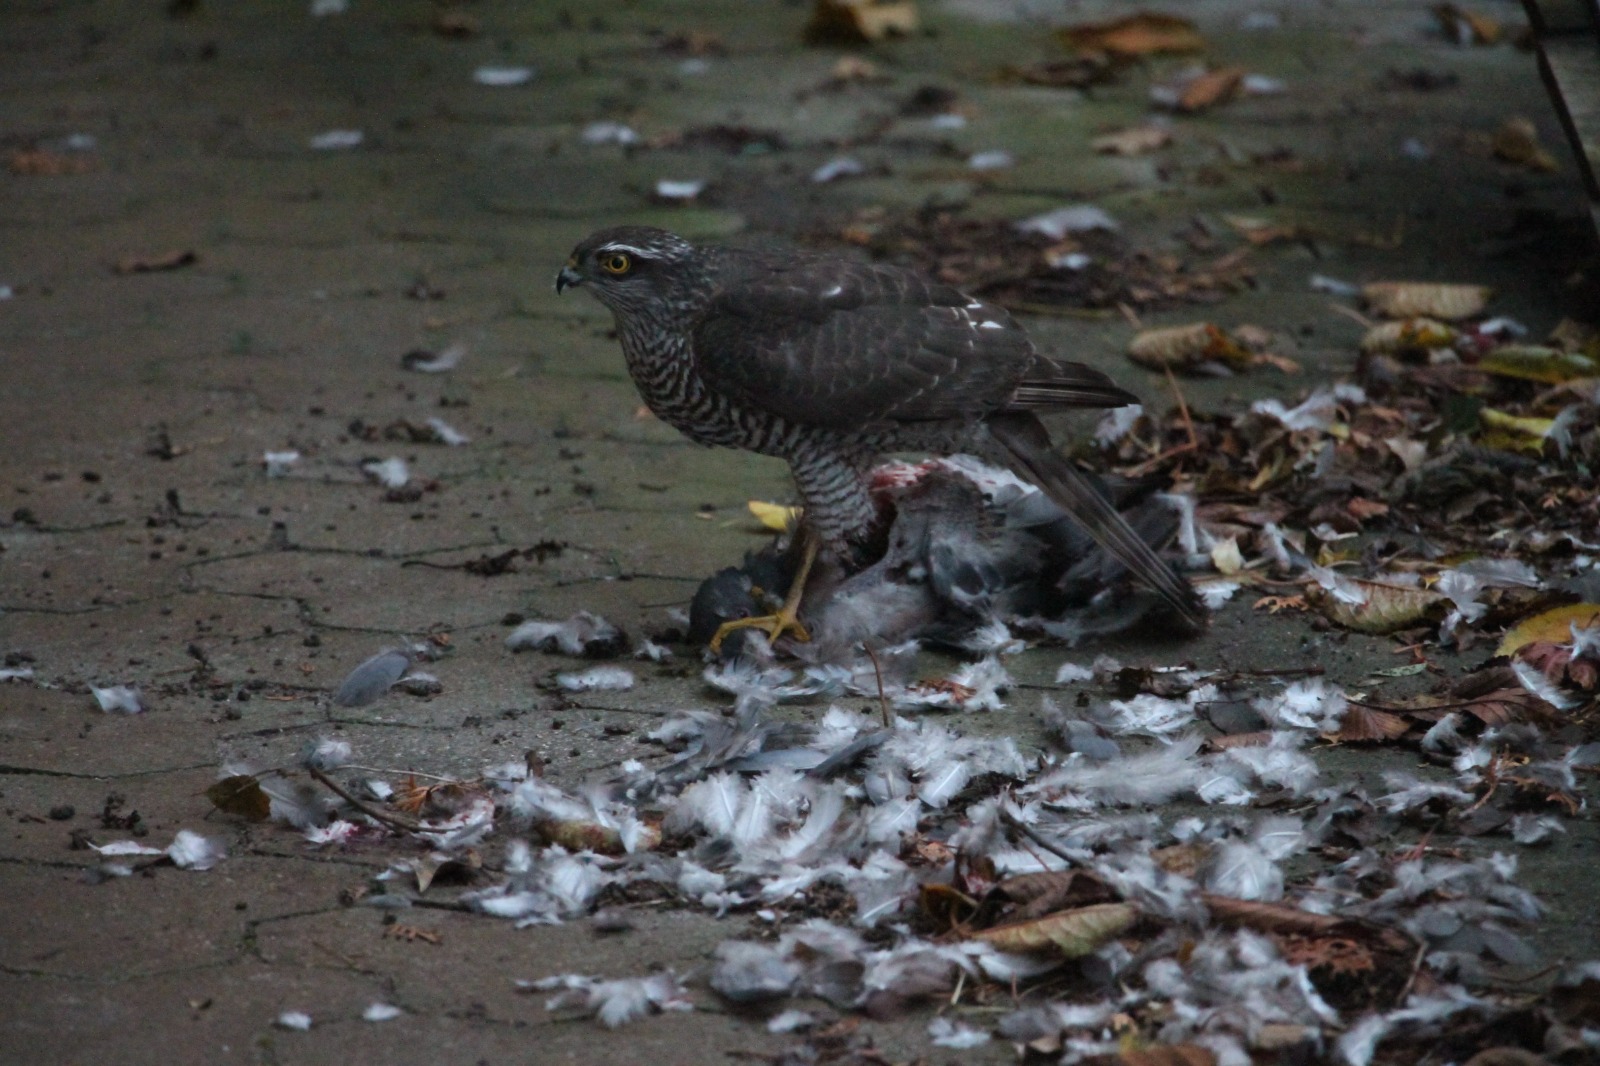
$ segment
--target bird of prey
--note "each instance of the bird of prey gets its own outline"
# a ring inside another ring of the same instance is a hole
[[[787,629],[805,636],[797,618],[800,593],[818,548],[847,564],[862,561],[884,525],[869,491],[868,475],[878,458],[888,452],[969,453],[1009,466],[1036,484],[1113,556],[1166,600],[1189,630],[1200,630],[1207,617],[1191,585],[1160,559],[1091,482],[1056,451],[1038,414],[1070,408],[1111,408],[1137,401],[1097,370],[1042,354],[1006,310],[900,267],[827,254],[700,246],[659,228],[623,225],[598,231],[579,243],[556,279],[556,290],[583,284],[612,312],[629,372],[651,412],[699,444],[747,449],[788,462],[803,503],[807,552],[781,612],[760,622],[775,636]]]

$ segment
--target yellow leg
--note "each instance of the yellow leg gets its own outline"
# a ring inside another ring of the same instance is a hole
[[[801,562],[789,588],[783,604],[777,613],[731,620],[722,624],[709,642],[712,653],[719,651],[721,644],[732,631],[743,628],[759,628],[766,631],[770,641],[775,641],[786,632],[791,633],[798,641],[808,642],[811,636],[797,617],[805,586],[819,549],[818,541],[802,528],[798,535],[803,538]]]

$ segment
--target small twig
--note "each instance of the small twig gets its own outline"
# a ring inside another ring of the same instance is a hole
[[[399,777],[420,777],[451,784],[468,784],[473,782],[465,782],[458,778],[432,774],[421,771],[374,767],[350,763],[344,763],[341,768],[361,771],[369,773],[389,775]]]
[[[1072,856],[1009,812],[1001,807],[1000,818],[1008,827],[1013,828],[1039,847],[1070,865],[1074,862]]]
[[[419,832],[422,828],[420,823],[398,817],[376,809],[358,799],[320,770],[313,766],[306,766],[310,776],[329,789],[361,813],[378,822],[408,833]]]
[[[1137,478],[1157,468],[1169,459],[1198,450],[1198,444],[1192,441],[1171,448],[1129,469],[1126,473],[1128,477]]]
[[[1418,947],[1406,982],[1395,1001],[1398,1005],[1404,1003],[1416,981],[1429,946],[1425,943]]]
[[[1365,328],[1369,329],[1373,326],[1373,321],[1356,310],[1346,305],[1330,301],[1328,307],[1335,312],[1349,317]]]
[[[949,1001],[949,1006],[954,1007],[958,1004],[964,988],[965,978],[965,970],[957,968],[957,982]]]
[[[1200,446],[1188,406],[1170,364],[1163,364],[1164,371],[1175,398],[1187,435],[1190,450],[1197,450]]]
[[[879,661],[869,644],[863,643],[863,647],[874,668],[881,714],[884,729],[892,729],[891,715],[888,702],[886,698],[883,677]]]

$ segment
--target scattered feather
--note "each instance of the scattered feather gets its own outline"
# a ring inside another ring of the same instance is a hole
[[[370,705],[383,696],[406,672],[412,664],[412,657],[406,650],[386,649],[360,663],[343,681],[333,695],[334,705],[352,708]]]
[[[132,715],[142,713],[147,709],[143,702],[141,694],[136,687],[118,685],[101,688],[91,685],[91,691],[101,710],[107,713]]]
[[[564,691],[576,693],[591,691],[624,691],[632,689],[635,683],[635,675],[629,670],[621,667],[603,666],[579,672],[558,673],[555,678],[557,686]]]
[[[574,1006],[595,1017],[608,1028],[614,1029],[649,1014],[667,1011],[693,1011],[693,1005],[686,990],[673,973],[668,971],[643,978],[604,980],[573,974],[559,975],[532,982],[518,981],[518,986],[544,991],[564,989],[562,993],[547,1000],[545,1008],[552,1011]]]
[[[506,646],[513,651],[535,650],[556,651],[569,656],[597,658],[620,654],[626,647],[626,637],[619,628],[603,618],[586,611],[579,611],[563,622],[530,621],[520,624],[506,638]]]
[[[205,837],[188,830],[180,830],[165,853],[178,868],[202,871],[211,869],[226,857],[226,848],[219,839]]]

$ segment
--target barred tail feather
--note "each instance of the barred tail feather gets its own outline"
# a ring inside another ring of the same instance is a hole
[[[1008,451],[1020,467],[1053,501],[1069,513],[1097,543],[1126,566],[1139,579],[1161,595],[1195,632],[1204,628],[1208,617],[1192,586],[1159,557],[1087,478],[1055,451],[1047,430],[1034,415],[1020,411],[992,415],[986,422],[992,437]]]

